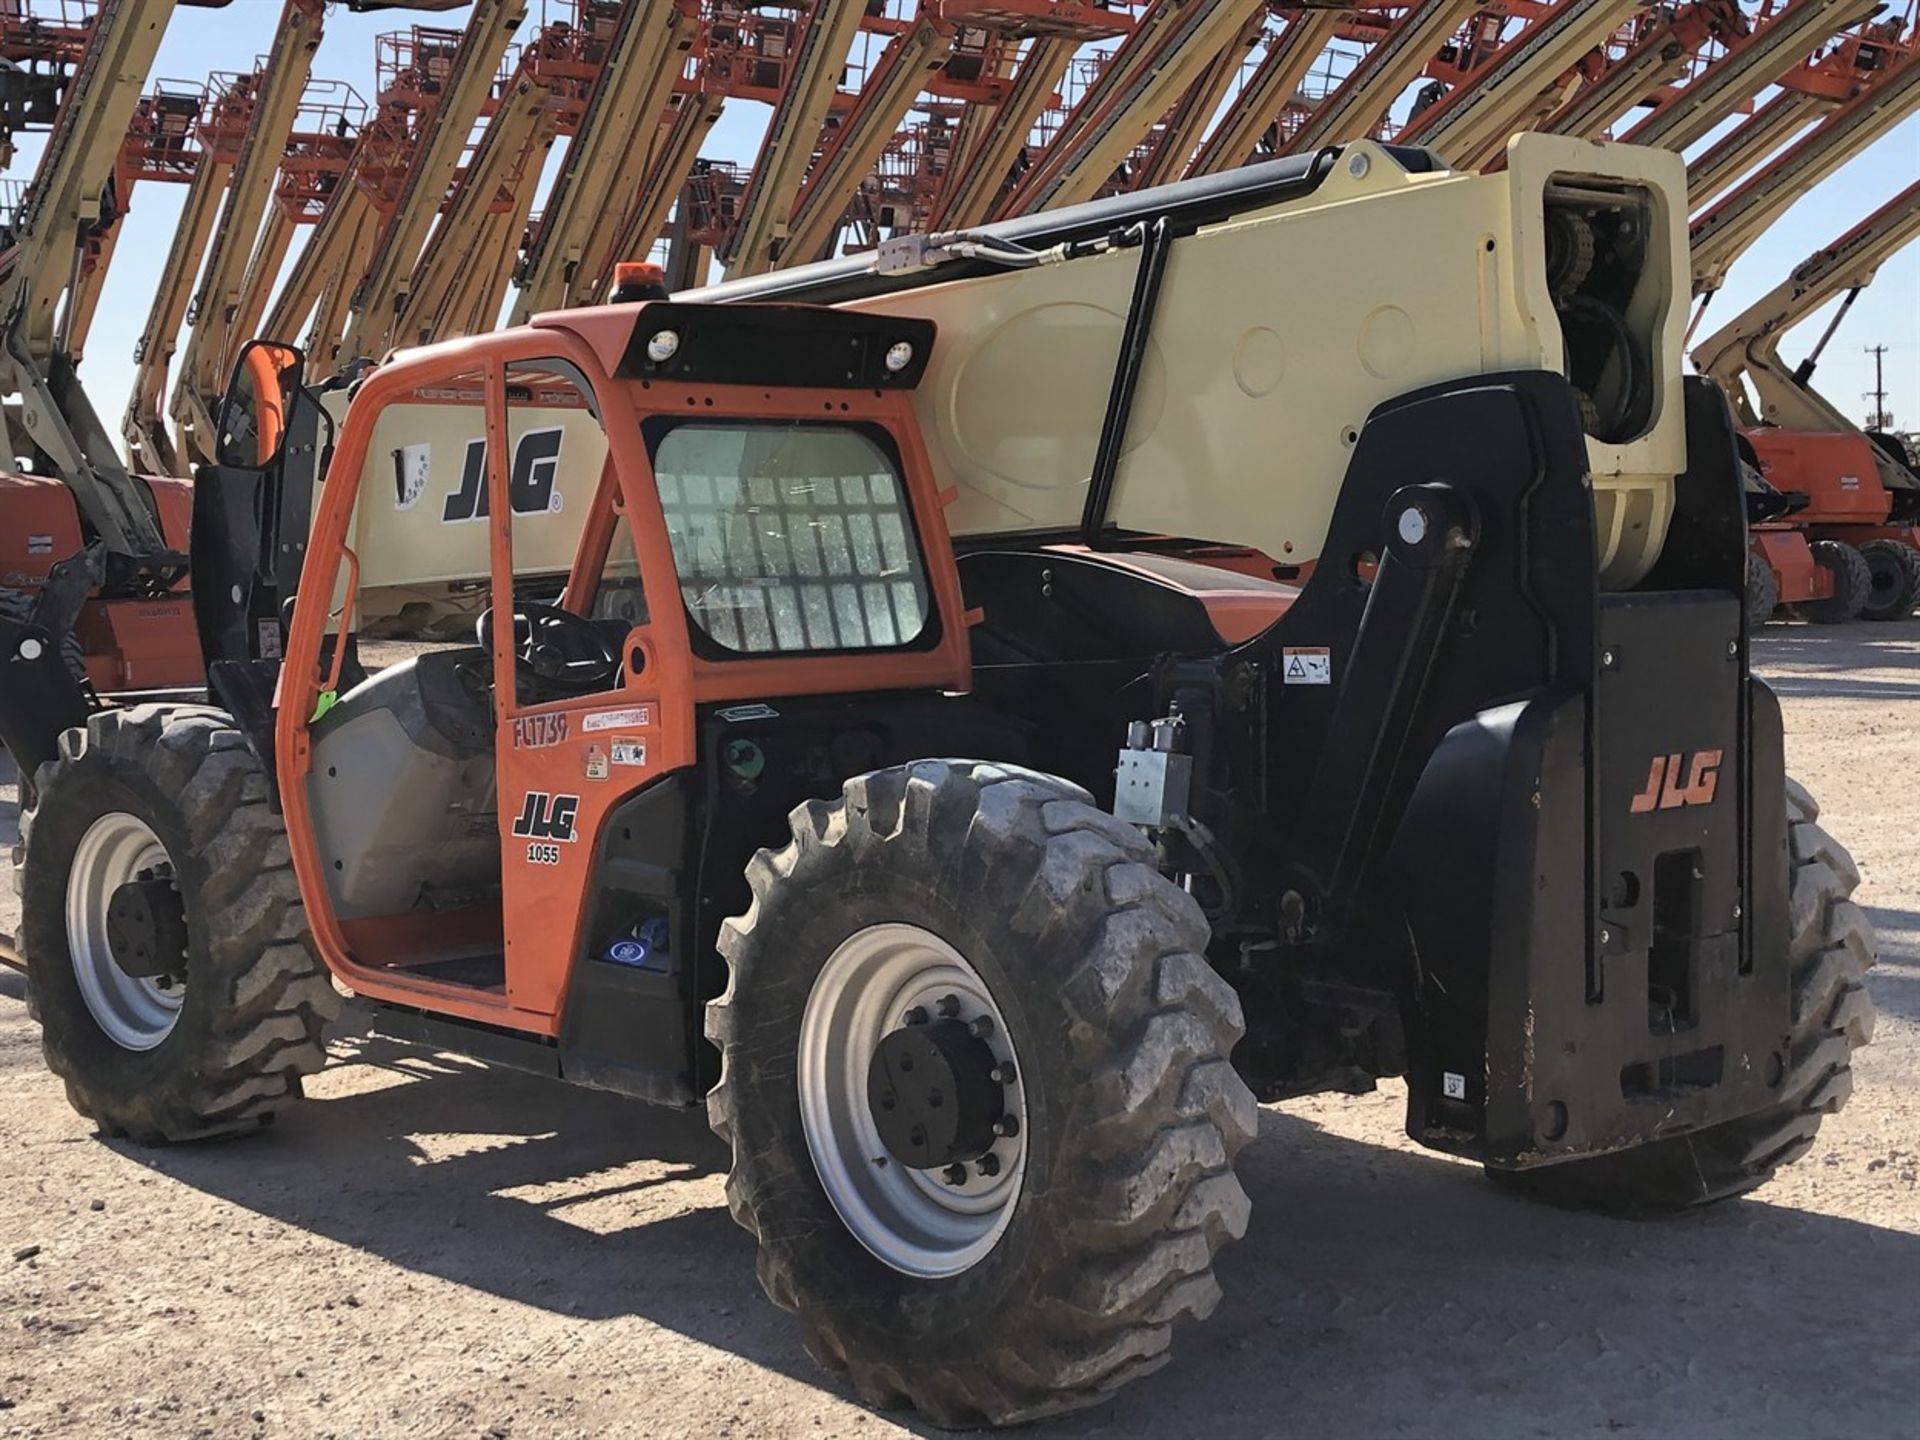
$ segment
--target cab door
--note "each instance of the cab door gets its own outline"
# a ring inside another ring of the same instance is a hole
[[[564,1005],[570,973],[585,949],[601,830],[614,807],[692,759],[692,718],[684,626],[664,545],[635,528],[632,497],[651,493],[637,424],[623,424],[625,400],[606,380],[597,394],[588,355],[502,363],[492,375],[483,464],[488,479],[470,521],[491,527],[493,615],[514,620],[490,625],[498,732],[496,748],[507,998],[513,1008],[551,1016]]]

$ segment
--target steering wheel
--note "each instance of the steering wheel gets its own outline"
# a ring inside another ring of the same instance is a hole
[[[617,648],[594,620],[551,604],[515,599],[513,617],[516,670],[526,673],[543,685],[566,694],[590,694],[613,688],[622,665]],[[491,654],[493,607],[482,612],[475,631],[479,645]]]

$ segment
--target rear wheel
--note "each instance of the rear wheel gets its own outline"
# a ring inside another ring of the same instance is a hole
[[[1825,599],[1804,602],[1798,607],[1809,621],[1825,624],[1845,623],[1860,617],[1869,597],[1872,581],[1867,562],[1859,550],[1843,542],[1828,540],[1812,542],[1810,550],[1815,563],[1830,573],[1833,587],[1831,596]]]
[[[1749,552],[1748,559],[1747,597],[1750,626],[1758,627],[1770,621],[1780,601],[1778,579],[1771,566],[1762,556]]]
[[[37,771],[34,797],[21,816],[23,856],[18,877],[31,1006],[41,1024],[46,1064],[65,1082],[70,1103],[107,1133],[152,1144],[244,1132],[268,1123],[279,1105],[301,1094],[301,1077],[321,1067],[323,1027],[339,1013],[339,996],[310,947],[281,822],[269,806],[265,774],[242,736],[218,712],[145,706],[101,711],[61,738],[58,756]]]
[[[1878,621],[1907,619],[1920,601],[1920,551],[1900,541],[1883,539],[1873,541],[1862,547],[1860,552],[1868,567],[1870,587],[1867,601],[1862,612],[1863,618]]]
[[[1061,781],[1008,767],[931,760],[850,780],[840,799],[796,808],[790,845],[751,864],[752,907],[722,928],[731,982],[708,1010],[708,1030],[725,1057],[708,1112],[735,1157],[726,1188],[733,1216],[759,1240],[759,1279],[774,1302],[799,1314],[807,1349],[879,1406],[911,1403],[940,1425],[1010,1424],[1081,1408],[1165,1362],[1173,1324],[1215,1307],[1214,1252],[1243,1232],[1249,1207],[1231,1164],[1256,1127],[1254,1099],[1226,1059],[1243,1026],[1236,995],[1204,959],[1208,928],[1192,900],[1155,870],[1151,845]]]
[[[1613,1154],[1520,1172],[1488,1171],[1498,1183],[1557,1205],[1637,1218],[1671,1214],[1742,1194],[1762,1184],[1810,1150],[1823,1118],[1842,1109],[1851,1093],[1851,1052],[1870,1042],[1876,1016],[1865,986],[1865,973],[1876,958],[1876,939],[1864,914],[1849,898],[1860,877],[1848,852],[1815,823],[1819,809],[1803,786],[1787,781],[1791,874],[1790,906],[1793,929],[1789,954],[1793,969],[1792,1027],[1774,1104],[1754,1114],[1692,1134],[1657,1141]]]

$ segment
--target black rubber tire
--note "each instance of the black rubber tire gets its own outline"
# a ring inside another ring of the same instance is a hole
[[[1803,602],[1798,608],[1808,621],[1823,624],[1847,623],[1859,618],[1867,602],[1872,582],[1867,562],[1859,550],[1843,542],[1819,539],[1810,545],[1813,560],[1832,574],[1834,584],[1833,595],[1827,599]]]
[[[1769,622],[1778,608],[1779,596],[1778,580],[1771,567],[1760,555],[1748,552],[1747,595],[1750,627],[1758,627]]]
[[[1245,1231],[1249,1204],[1231,1166],[1258,1123],[1254,1098],[1226,1058],[1244,1029],[1238,996],[1204,959],[1209,928],[1194,901],[1154,869],[1154,850],[1136,830],[1095,809],[1078,786],[1013,767],[959,760],[918,762],[849,780],[840,799],[795,808],[791,844],[750,863],[752,906],[721,930],[730,984],[708,1008],[708,1034],[723,1051],[722,1078],[709,1097],[709,1120],[734,1153],[726,1190],[733,1217],[759,1240],[758,1276],[770,1299],[800,1316],[805,1347],[876,1406],[912,1405],[940,1426],[1008,1425],[1082,1409],[1166,1362],[1174,1322],[1211,1313],[1221,1294],[1212,1270],[1215,1252]],[[1012,1220],[996,1246],[971,1268],[943,1280],[915,1279],[877,1260],[841,1222],[812,1165],[799,1110],[795,1051],[799,1022],[819,968],[848,935],[885,920],[917,924],[949,940],[985,979],[1006,1021],[1026,1088],[1027,1175]]]
[[[1762,1111],[1689,1135],[1660,1140],[1615,1154],[1522,1172],[1488,1171],[1498,1183],[1551,1204],[1633,1218],[1659,1218],[1730,1198],[1755,1188],[1810,1150],[1823,1118],[1842,1109],[1852,1092],[1851,1054],[1872,1039],[1876,1015],[1865,985],[1865,973],[1876,961],[1876,939],[1865,915],[1849,898],[1860,877],[1848,852],[1815,823],[1819,809],[1803,786],[1787,780],[1791,878],[1793,1006],[1786,1065],[1778,1083],[1779,1101]]]
[[[1888,621],[1905,619],[1911,616],[1920,600],[1920,551],[1900,541],[1881,538],[1862,546],[1860,552],[1869,569],[1870,591],[1861,618],[1874,621]]]
[[[35,602],[33,596],[25,592],[13,589],[0,588],[0,616],[17,623],[24,623],[29,619]],[[77,636],[70,631],[61,641],[61,654],[71,675],[84,686],[89,683],[83,648]]]
[[[29,1003],[41,1025],[45,1062],[65,1083],[70,1103],[105,1134],[155,1144],[248,1132],[270,1123],[278,1107],[302,1094],[301,1077],[322,1067],[324,1028],[339,1014],[341,999],[308,936],[281,818],[269,807],[267,779],[258,760],[226,716],[203,707],[144,706],[103,710],[61,737],[58,757],[38,768],[35,800],[21,815],[22,848],[17,879],[23,907],[21,942],[28,961]],[[97,817],[117,810],[141,817],[167,849],[185,903],[189,935],[186,996],[175,1027],[154,1049],[138,1052],[122,1048],[96,1023],[75,980],[64,914],[68,877],[81,838]]]

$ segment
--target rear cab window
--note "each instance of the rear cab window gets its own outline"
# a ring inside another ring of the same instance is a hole
[[[646,438],[695,649],[715,658],[927,649],[938,641],[938,621],[895,445],[883,427],[860,423],[660,418],[648,424]]]

